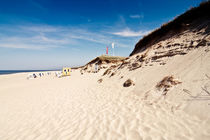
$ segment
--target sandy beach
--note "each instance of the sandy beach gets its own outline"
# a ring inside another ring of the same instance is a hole
[[[0,139],[4,139],[13,140],[17,139],[24,140],[75,140],[81,139],[92,140],[94,139],[99,140],[107,139],[120,140],[139,140],[143,139],[148,140],[171,140],[182,139],[195,140],[199,139],[206,140],[210,139],[210,113],[206,110],[210,107],[207,95],[200,87],[204,86],[209,89],[210,84],[208,79],[205,75],[210,75],[209,65],[210,57],[209,53],[203,56],[202,63],[209,64],[199,68],[200,74],[197,73],[198,69],[191,69],[201,63],[199,58],[192,63],[193,58],[203,53],[202,49],[198,52],[197,50],[186,55],[185,57],[179,56],[174,57],[170,62],[163,66],[155,65],[152,67],[147,67],[128,73],[127,68],[121,71],[112,77],[106,76],[102,77],[104,70],[99,71],[99,73],[87,73],[81,74],[79,70],[73,70],[70,76],[58,78],[53,74],[28,80],[26,78],[29,73],[23,73],[0,76]],[[173,86],[165,97],[153,86],[166,75],[173,75],[183,83]],[[198,100],[194,101],[186,92],[203,95],[208,100]],[[136,84],[129,87],[123,87],[123,83],[130,77]],[[179,65],[180,69],[173,69],[174,65]],[[99,78],[104,78],[101,83],[97,82]],[[185,64],[179,63],[185,61]],[[194,75],[193,79],[191,75]]]
[[[125,31],[121,32],[112,33],[112,35],[124,34],[123,39],[116,38],[116,42],[122,40],[121,44],[116,45],[117,47],[123,44],[131,45],[130,41],[126,44],[125,37],[134,37],[140,33],[142,37],[136,44],[133,50],[128,57],[114,56],[114,43],[112,43],[113,56],[108,55],[108,46],[105,54],[97,57],[83,65],[74,68],[64,67],[63,74],[60,72],[57,77],[53,70],[48,75],[45,71],[43,76],[37,72],[12,74],[0,75],[0,140],[210,140],[210,21],[209,11],[210,7],[210,1],[206,1],[182,14],[176,17],[171,21],[164,24],[159,28],[151,32],[147,35],[143,36],[144,30],[138,32],[134,32],[127,27]],[[38,36],[32,36],[28,40],[33,43],[30,47],[37,47],[31,51],[27,50],[16,56],[18,52],[18,48],[27,49],[27,45],[22,44],[16,45],[15,41],[23,42],[15,37],[11,37],[8,42],[12,42],[14,45],[9,44],[5,46],[13,48],[10,52],[3,48],[2,60],[9,59],[2,64],[2,69],[17,67],[31,66],[33,69],[37,65],[43,66],[47,63],[52,67],[59,67],[60,69],[67,64],[77,64],[78,61],[89,58],[89,56],[102,51],[96,47],[108,42],[113,39],[111,35],[99,35],[103,32],[106,32],[105,24],[103,24],[103,30],[95,29],[97,32],[89,34],[87,29],[82,33],[88,37],[78,34],[82,29],[83,25],[78,23],[78,29],[74,31],[73,28],[50,28],[34,28],[30,27],[30,34],[19,32],[23,28],[14,28],[21,37],[25,36],[27,37],[39,30]],[[127,20],[120,16],[123,25],[127,25],[125,21],[129,21],[131,17],[136,20],[145,16],[133,15]],[[61,35],[58,40],[51,35],[57,35],[57,29]],[[46,50],[38,51],[40,47],[47,44]],[[48,47],[57,48],[54,52],[47,51]],[[167,17],[164,11],[164,15],[159,18],[155,17],[156,20],[162,21],[162,17]],[[156,8],[147,8],[150,14],[155,12],[149,11]],[[60,11],[61,7],[56,13],[48,13],[54,16]],[[114,8],[121,7],[118,1]],[[94,27],[95,25],[90,23],[92,20],[88,20],[88,24]],[[43,9],[39,4],[35,3],[36,7]],[[101,19],[104,15],[97,11]],[[115,30],[114,26],[109,26],[110,30]],[[75,44],[80,42],[83,44],[79,47]],[[63,11],[70,9],[64,2],[66,8]],[[58,20],[51,17],[52,19],[62,23],[62,20]],[[90,11],[97,7],[102,8],[93,5]],[[75,7],[80,11],[87,6],[81,8]],[[65,14],[61,14],[60,16],[66,19]],[[125,52],[129,50],[127,47],[123,48]],[[89,40],[97,44],[90,43],[88,49]],[[125,4],[126,10],[130,5]],[[145,27],[151,25],[146,22]],[[170,6],[162,5],[168,8],[167,13]],[[55,7],[60,7],[56,2]],[[119,22],[115,20],[114,25]],[[35,73],[38,77],[31,75]],[[100,21],[93,21],[98,24]],[[83,5],[78,2],[78,6]],[[42,17],[47,17],[44,13]],[[66,30],[69,34],[64,34]],[[32,78],[27,78],[30,74]],[[154,21],[150,23],[157,24]],[[81,14],[77,13],[76,17]],[[107,16],[112,20],[111,16]],[[9,28],[11,32],[13,28]],[[97,38],[98,34],[101,38]],[[74,38],[79,40],[71,40]],[[81,38],[86,41],[84,43]],[[96,12],[90,12],[96,14]],[[52,38],[46,38],[52,36]]]

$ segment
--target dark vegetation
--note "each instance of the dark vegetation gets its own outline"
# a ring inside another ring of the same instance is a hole
[[[182,83],[180,82],[176,80],[175,80],[173,76],[167,76],[163,78],[156,86],[157,89],[159,90],[163,90],[164,95],[166,95],[170,88],[175,85]]]
[[[132,85],[135,85],[133,81],[130,79],[129,79],[125,81],[123,85],[123,87],[128,87]]]
[[[115,63],[120,62],[126,59],[126,57],[114,56],[100,55],[102,56],[97,57],[86,64],[87,65],[77,67],[73,67],[72,69],[76,69],[83,68],[85,70],[86,70],[88,65],[91,64],[96,64],[100,65],[105,63],[109,64],[107,63]]]
[[[169,52],[165,53],[167,54],[153,56],[152,59],[152,60],[156,60],[164,57],[171,57],[177,55],[185,55],[186,53],[187,52],[179,51],[173,51]]]
[[[98,83],[102,83],[103,79],[99,79],[98,82]]]
[[[86,65],[95,63],[99,64],[106,63],[114,63],[122,61],[127,58],[124,57],[114,56],[101,55],[103,56],[100,56],[92,60],[87,64]]]

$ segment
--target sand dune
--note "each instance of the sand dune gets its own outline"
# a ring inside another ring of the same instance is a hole
[[[171,139],[186,139],[195,140],[199,139],[206,140],[210,138],[210,117],[209,112],[205,109],[209,109],[209,100],[199,101],[195,101],[186,92],[198,94],[197,93],[202,91],[201,86],[210,87],[210,82],[208,78],[205,78],[205,74],[210,75],[209,70],[210,54],[206,53],[202,58],[202,62],[209,65],[200,67],[198,74],[198,69],[193,68],[201,62],[200,58],[195,61],[192,58],[200,55],[197,50],[188,54],[184,57],[178,56],[174,58],[162,68],[159,66],[148,67],[127,73],[127,68],[121,71],[113,77],[101,76],[104,71],[97,73],[85,73],[81,75],[79,70],[74,70],[70,77],[57,78],[52,75],[30,80],[26,80],[27,73],[0,76],[0,139],[6,139],[13,140],[17,139],[36,140],[65,140],[82,139],[91,140],[95,139],[99,140],[108,139],[137,140],[146,139],[144,140],[157,139],[164,140]],[[177,78],[181,83],[176,85],[170,89],[166,96],[162,96],[162,92],[157,90],[155,86],[163,77],[170,74]],[[131,78],[136,84],[127,88],[123,87],[123,83],[127,78]],[[103,78],[102,84],[97,82],[99,78]],[[181,68],[173,69],[174,63]],[[188,69],[183,66],[192,65]],[[179,63],[185,61],[185,64]],[[124,75],[123,79],[120,75]],[[195,106],[195,110],[191,109]]]

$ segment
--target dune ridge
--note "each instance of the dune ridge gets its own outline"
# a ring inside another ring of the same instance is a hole
[[[131,52],[130,56],[131,56],[139,52],[143,51],[153,45],[161,41],[169,39],[175,36],[177,36],[181,34],[185,34],[186,29],[187,30],[191,30],[196,31],[206,28],[207,33],[205,34],[208,34],[210,29],[209,30],[210,15],[207,13],[209,13],[210,1],[205,1],[207,2],[202,2],[198,7],[194,7],[182,14],[178,16],[171,21],[162,25],[161,27],[153,31],[139,40],[139,41],[135,46],[134,50]]]

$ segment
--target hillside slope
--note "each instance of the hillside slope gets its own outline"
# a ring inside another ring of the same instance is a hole
[[[133,93],[140,97],[138,98],[144,99],[146,98],[147,102],[153,104],[158,102],[163,99],[173,108],[176,106],[180,106],[183,110],[192,115],[196,115],[202,118],[210,118],[210,112],[205,111],[210,109],[210,15],[209,17],[210,2],[202,3],[198,8],[193,8],[169,23],[156,30],[139,41],[136,45],[130,57],[114,67],[107,69],[106,76],[107,74],[110,79],[114,74],[117,81],[122,80],[121,85],[126,79],[133,79],[135,82]]]
[[[81,73],[86,72],[91,73],[89,72],[94,73],[100,71],[101,69],[105,69],[111,66],[111,65],[115,65],[121,63],[123,63],[121,62],[127,58],[123,57],[115,56],[102,55],[98,57],[97,57],[86,64],[86,65],[80,67],[79,66],[80,70]],[[96,71],[96,67],[97,65],[97,69]]]
[[[131,56],[139,52],[141,52],[155,44],[157,44],[160,42],[171,38],[178,37],[183,34],[185,34],[186,31],[191,32],[196,32],[197,34],[201,33],[200,31],[205,28],[205,32],[203,32],[202,31],[204,37],[207,33],[208,35],[210,30],[209,24],[210,20],[210,13],[209,15],[210,9],[210,1],[203,3],[200,4],[200,6],[192,8],[183,14],[177,17],[173,20],[165,24],[164,24],[159,28],[155,30],[146,36],[137,43],[134,49],[130,55]]]
[[[113,116],[112,120],[117,119],[116,116],[119,116],[128,120],[121,125],[126,128],[123,132],[126,137],[131,135],[133,139],[186,139],[195,140],[199,139],[206,140],[210,139],[210,67],[210,16],[208,15],[210,7],[210,2],[206,2],[195,8],[181,15],[174,20],[151,33],[139,41],[136,45],[133,51],[129,57],[117,63],[110,64],[99,73],[98,86],[105,87],[110,90],[103,91],[105,95],[119,95],[113,104],[120,105],[110,111],[120,115]],[[115,129],[112,129],[116,134]],[[130,134],[130,129],[133,132]],[[84,75],[89,75],[85,73]]]

